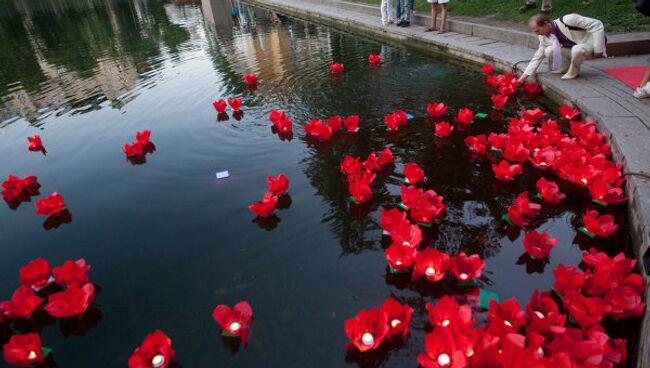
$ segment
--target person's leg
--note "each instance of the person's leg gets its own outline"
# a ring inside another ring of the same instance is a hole
[[[520,6],[518,10],[521,12],[524,12],[530,9],[536,8],[536,0],[525,0],[524,4],[521,6]]]
[[[434,31],[436,30],[437,10],[437,2],[431,2],[431,17],[432,19],[431,26],[425,30],[425,32]]]
[[[584,61],[590,58],[593,54],[593,46],[586,44],[579,44],[571,47],[571,63],[568,72],[562,76],[562,79],[573,79],[577,77],[580,71],[581,66]]]
[[[408,6],[407,0],[400,0],[401,15],[400,18],[400,25],[403,25],[406,21],[407,16],[409,12],[407,4]]]
[[[389,14],[387,10],[388,6],[390,0],[382,0],[381,2],[380,9],[382,21],[382,25],[387,26],[388,24],[389,18]]]
[[[410,0],[406,0],[403,4],[403,12],[405,24],[405,26],[409,26],[411,21],[412,9],[412,1]]]
[[[395,19],[398,23],[401,19],[401,1],[403,0],[395,0],[395,5],[396,11],[395,15]]]
[[[542,0],[541,12],[547,14],[551,12],[552,8],[551,0]]]
[[[446,29],[446,25],[447,15],[448,14],[447,9],[447,3],[442,3],[444,4],[441,4],[442,9],[441,20],[440,30],[443,34],[444,33]]]

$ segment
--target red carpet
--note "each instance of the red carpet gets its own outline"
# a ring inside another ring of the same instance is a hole
[[[619,80],[633,89],[637,88],[643,76],[646,67],[644,64],[643,66],[623,67],[619,68],[603,69],[603,71],[609,74]]]

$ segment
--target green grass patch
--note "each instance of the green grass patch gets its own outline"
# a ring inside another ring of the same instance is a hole
[[[637,11],[634,7],[634,1],[628,0],[591,0],[587,1],[577,0],[554,0],[551,17],[559,17],[564,14],[575,13],[602,20],[605,24],[607,32],[627,32],[650,31],[650,19]],[[535,14],[534,8],[525,13],[520,13],[518,9],[525,1],[521,0],[450,0],[449,7],[450,15],[465,16],[490,16],[500,20],[515,21],[525,23],[531,15]],[[424,0],[415,0],[415,10],[424,12],[430,11],[431,5]],[[348,0],[350,1],[376,4],[380,4],[381,0]],[[541,0],[538,0],[538,6],[541,6]]]

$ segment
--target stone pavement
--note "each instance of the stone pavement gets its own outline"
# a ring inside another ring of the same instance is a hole
[[[424,32],[425,27],[416,25],[406,28],[393,26],[383,27],[376,7],[333,0],[246,0],[252,4],[273,9],[289,15],[321,23],[372,38],[391,41],[426,50],[432,50],[479,63],[491,63],[503,71],[522,70],[533,55],[536,42],[522,42],[522,38],[531,36],[523,31],[504,30],[494,26],[467,22],[461,22],[444,34]],[[541,71],[537,78],[546,95],[558,102],[577,106],[589,120],[596,122],[600,131],[607,136],[614,152],[614,159],[623,164],[623,172],[650,175],[650,100],[636,100],[630,88],[602,71],[603,68],[644,64],[644,57],[620,57],[588,61],[583,67],[581,75],[577,80],[564,81],[557,75]],[[627,181],[627,191],[630,197],[629,210],[631,234],[634,248],[646,285],[646,298],[650,295],[648,277],[650,270],[650,179],[630,174]],[[646,312],[643,322],[637,367],[650,366],[650,313]]]

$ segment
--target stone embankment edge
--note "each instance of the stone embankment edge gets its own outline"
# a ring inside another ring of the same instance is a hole
[[[559,103],[566,103],[577,106],[583,113],[583,119],[595,122],[600,132],[606,135],[612,147],[614,160],[622,164],[624,173],[641,173],[650,176],[650,122],[642,114],[634,115],[615,101],[617,95],[600,91],[597,83],[605,78],[601,71],[585,66],[582,72],[594,82],[569,83],[549,74],[538,74],[538,80],[544,91],[546,96]],[[453,36],[444,40],[428,39],[420,32],[406,30],[388,31],[381,25],[379,20],[372,24],[345,16],[346,11],[339,8],[336,14],[327,14],[310,9],[309,2],[298,1],[302,6],[296,6],[268,0],[245,0],[251,4],[336,28],[342,30],[380,40],[396,42],[430,52],[444,53],[461,59],[479,63],[492,63],[497,69],[508,71],[515,69],[522,71],[524,67],[517,62],[526,61],[532,57],[533,50],[497,42],[488,48],[482,47],[480,38],[468,36],[460,37]],[[641,176],[629,175],[627,179],[626,189],[629,196],[628,213],[630,221],[630,229],[634,250],[645,284],[646,304],[650,304],[649,278],[650,268],[650,180]],[[636,367],[641,368],[650,366],[650,311],[647,307],[640,331]],[[311,2],[316,8],[321,4]]]

